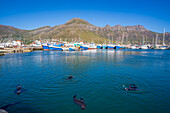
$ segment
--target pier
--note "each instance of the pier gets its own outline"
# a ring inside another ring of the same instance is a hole
[[[30,52],[38,50],[43,50],[43,48],[41,47],[29,47],[25,48],[8,48],[0,49],[0,56],[5,55],[5,53],[19,53]]]

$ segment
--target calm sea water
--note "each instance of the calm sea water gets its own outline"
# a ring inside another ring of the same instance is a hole
[[[68,52],[52,51],[37,51],[26,53],[7,54],[4,56],[0,56],[0,107],[10,103],[20,101],[21,103],[8,108],[8,113],[82,113],[138,113],[166,113],[170,112],[170,50],[108,50],[110,51],[102,50],[97,51]],[[76,94],[78,98],[83,98],[87,106],[84,111],[77,105],[74,103],[72,97]],[[140,90],[136,92],[123,91],[123,86],[127,86],[132,83],[136,84]],[[17,84],[21,84],[23,88],[27,90],[18,95],[14,94]],[[65,79],[71,75],[75,77],[71,80]]]

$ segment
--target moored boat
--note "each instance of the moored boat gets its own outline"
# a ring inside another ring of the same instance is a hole
[[[143,45],[139,48],[142,49],[148,49],[148,46],[147,45]]]
[[[49,45],[49,50],[54,51],[63,51],[62,47],[61,46],[61,45],[60,45],[53,44]]]
[[[102,45],[102,49],[107,49],[107,45],[103,44],[105,45]]]
[[[132,49],[138,49],[141,48],[137,45],[133,45],[129,48]]]
[[[83,50],[88,50],[89,45],[82,45],[79,47]]]
[[[134,45],[130,47],[132,48],[130,49],[136,49],[138,48]]]
[[[49,50],[49,46],[48,43],[44,43],[42,44],[43,50]]]
[[[107,45],[107,49],[114,49],[115,47],[116,46],[112,44],[108,44],[110,45]]]
[[[67,47],[62,47],[62,51],[69,51],[69,48]]]
[[[102,49],[102,45],[97,45],[97,49]]]
[[[91,43],[88,48],[89,49],[97,49],[97,46],[93,43]]]
[[[167,49],[167,46],[162,46],[158,49]]]
[[[85,44],[80,46],[81,49],[84,50],[93,49],[97,49],[97,46],[93,43],[89,44]]]
[[[69,47],[69,51],[75,51],[75,48],[73,47]]]
[[[125,49],[125,47],[120,45],[116,45],[114,49]]]
[[[2,42],[0,45],[0,49],[4,49],[4,44]]]

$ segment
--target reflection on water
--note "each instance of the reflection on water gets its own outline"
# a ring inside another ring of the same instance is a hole
[[[150,50],[95,50],[91,51],[77,51],[73,52],[51,51],[38,51],[27,53],[8,54],[0,57],[0,91],[4,92],[0,94],[0,105],[5,105],[12,102],[21,101],[22,103],[8,109],[9,113],[37,113],[41,112],[54,113],[77,113],[82,112],[81,109],[73,103],[72,98],[76,93],[86,101],[87,109],[83,112],[92,113],[101,113],[120,112],[125,113],[139,112],[143,113],[154,112],[170,112],[169,108],[170,104],[169,105],[170,97],[169,99],[170,89],[166,86],[170,86],[170,80],[169,76],[170,70],[170,51]],[[123,86],[127,86],[132,83],[137,85],[140,91],[138,92],[129,92],[122,90]],[[21,84],[27,91],[18,96],[13,93],[17,84]],[[70,76],[74,76],[74,78],[70,80],[66,79]]]

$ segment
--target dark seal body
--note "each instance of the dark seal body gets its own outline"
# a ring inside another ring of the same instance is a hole
[[[72,76],[70,76],[66,79],[69,80],[73,78],[75,77]]]
[[[138,90],[136,85],[135,84],[131,84],[130,83],[129,88],[125,88],[126,91],[137,91]]]
[[[83,111],[86,107],[86,105],[83,99],[82,98],[78,99],[76,98],[76,94],[73,98],[73,102],[80,106]]]

